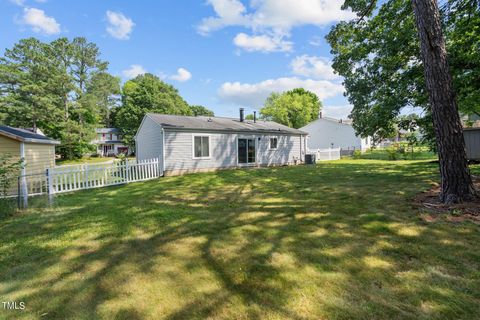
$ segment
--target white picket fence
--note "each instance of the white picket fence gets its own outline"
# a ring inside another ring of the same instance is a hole
[[[309,153],[317,155],[316,156],[316,161],[318,161],[339,160],[341,157],[341,149],[339,148],[328,148],[330,149],[325,149],[309,150],[308,154]]]
[[[63,166],[52,168],[47,170],[46,175],[49,194],[54,194],[68,192],[85,189],[97,188],[153,179],[160,177],[162,174],[159,164],[159,158],[140,161],[133,161],[115,162],[107,164],[96,164],[72,166]]]

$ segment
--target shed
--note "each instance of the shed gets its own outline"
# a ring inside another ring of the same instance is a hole
[[[242,108],[239,118],[232,118],[199,116],[195,117],[159,114],[150,113],[145,115],[135,137],[137,160],[144,160],[158,157],[164,174],[169,175],[191,172],[206,171],[228,168],[298,164],[304,162],[306,146],[306,132],[269,121],[244,119]]]
[[[470,160],[480,160],[480,127],[473,127],[471,128],[464,128],[463,130],[465,143],[466,147],[467,159]]]
[[[33,132],[26,129],[15,128],[7,126],[0,126],[0,154],[9,154],[18,159],[23,158],[24,160],[25,167],[22,171],[22,174],[30,174],[43,173],[48,168],[55,166],[55,145],[61,144],[60,142],[49,138],[42,134]]]

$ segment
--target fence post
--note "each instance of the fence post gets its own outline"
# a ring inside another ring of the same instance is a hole
[[[85,171],[84,169],[85,174],[85,178],[84,185],[85,183],[85,188],[89,188],[90,186],[88,171],[89,166],[87,165],[85,165]]]
[[[48,168],[46,170],[47,181],[48,191],[48,197],[49,205],[51,206],[53,203],[54,188],[53,187],[53,180],[51,170],[52,169]]]
[[[124,176],[127,184],[129,181],[129,169],[128,165],[129,161],[128,159],[125,159],[125,165],[123,167],[125,171]]]
[[[19,199],[21,199],[21,207],[23,208],[27,208],[28,206],[28,191],[26,181],[26,177],[23,175],[19,177]]]

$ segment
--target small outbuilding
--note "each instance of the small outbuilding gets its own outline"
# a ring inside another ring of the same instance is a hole
[[[0,125],[0,155],[9,154],[18,159],[23,158],[24,160],[24,169],[22,170],[22,174],[29,174],[44,173],[47,168],[55,167],[55,146],[60,144],[60,142],[49,138],[42,134],[34,132],[30,130],[10,127]]]
[[[321,112],[318,119],[299,129],[308,133],[307,146],[311,150],[334,148],[339,148],[343,150],[360,150],[363,152],[371,147],[371,137],[364,138],[357,136],[350,122],[345,120],[326,117],[324,117]]]
[[[470,160],[480,160],[480,127],[473,127],[471,128],[464,128],[463,130],[465,143],[466,147],[467,159]]]
[[[267,166],[297,164],[304,162],[306,147],[306,132],[292,128],[270,121],[244,119],[242,108],[239,118],[231,118],[200,116],[196,117],[158,114],[150,113],[144,117],[135,137],[136,145],[136,156],[139,161],[155,158],[159,158],[160,165],[165,175],[181,174],[189,172],[208,171],[227,168],[259,166]]]

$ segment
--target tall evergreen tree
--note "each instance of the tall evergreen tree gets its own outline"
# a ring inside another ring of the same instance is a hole
[[[94,136],[94,128],[100,122],[109,121],[109,109],[116,104],[114,96],[119,94],[119,80],[106,72],[108,63],[100,59],[100,52],[97,46],[83,38],[74,38],[71,42],[66,38],[60,38],[50,43],[43,43],[34,38],[20,40],[12,49],[7,49],[4,55],[0,60],[0,121],[11,126],[24,127],[39,127],[48,135],[63,142],[57,150],[66,158],[72,158],[81,156],[92,148],[90,142]]]

